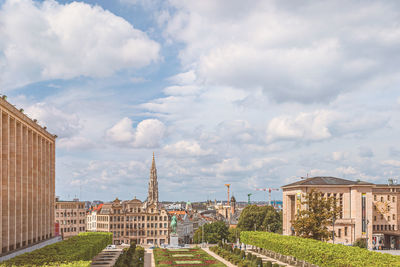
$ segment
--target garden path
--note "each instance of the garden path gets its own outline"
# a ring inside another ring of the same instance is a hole
[[[218,255],[211,251],[210,251],[208,247],[204,248],[201,248],[210,255],[218,260],[224,264],[229,267],[237,267],[237,266],[227,261]]]

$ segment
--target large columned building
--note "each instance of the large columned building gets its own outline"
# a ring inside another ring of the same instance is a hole
[[[8,254],[54,237],[54,212],[55,190],[55,136],[46,131],[46,128],[39,125],[24,114],[23,109],[19,110],[6,101],[4,95],[0,100],[0,146],[1,150],[0,157],[1,188],[0,193],[0,232],[1,256]]]
[[[340,213],[334,224],[328,227],[335,235],[334,243],[340,243],[346,245],[350,245],[360,238],[368,238],[369,247],[392,249],[400,249],[400,186],[393,180],[388,180],[388,184],[376,184],[359,181],[355,181],[333,177],[313,177],[283,186],[283,235],[295,235],[295,230],[292,226],[292,221],[296,219],[296,214],[301,210],[307,207],[303,203],[306,194],[312,190],[316,190],[322,193],[326,197],[334,197],[340,209]]]

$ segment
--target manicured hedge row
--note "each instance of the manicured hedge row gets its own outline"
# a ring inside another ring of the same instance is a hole
[[[144,250],[142,247],[138,247],[134,244],[130,244],[132,245],[122,253],[117,260],[114,266],[115,267],[143,267],[144,265]]]
[[[364,249],[336,244],[327,243],[315,240],[302,238],[294,236],[287,236],[266,232],[249,232],[241,232],[240,236],[242,242],[282,254],[288,256],[292,256],[297,258],[319,266],[344,266],[348,267],[365,266],[400,266],[400,256],[395,256],[371,251]]]
[[[61,263],[71,263],[77,261],[89,261],[104,249],[107,245],[112,243],[112,233],[107,233],[93,232],[91,233],[82,233],[67,240],[62,241],[42,248],[29,253],[26,253],[11,259],[2,263],[2,266],[39,266],[56,264]]]

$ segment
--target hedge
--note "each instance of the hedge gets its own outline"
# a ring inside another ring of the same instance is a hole
[[[276,252],[284,255],[296,257],[297,259],[321,266],[340,266],[344,267],[371,266],[400,266],[400,256],[395,256],[388,254],[375,252],[364,249],[336,244],[327,243],[311,239],[307,239],[294,236],[285,236],[273,233],[265,232],[255,232],[245,231],[240,234],[241,240],[243,243]]]
[[[101,252],[107,245],[112,243],[112,233],[94,232],[89,233],[81,233],[78,235],[57,243],[36,250],[32,252],[22,254],[2,263],[1,266],[34,266],[55,265],[68,264],[65,266],[73,266],[74,262],[80,261],[84,262],[92,260],[92,258]]]
[[[129,248],[130,249],[125,249],[123,253],[120,255],[115,264],[114,267],[143,267],[144,265],[144,249],[141,247],[137,247],[136,244],[132,243]]]

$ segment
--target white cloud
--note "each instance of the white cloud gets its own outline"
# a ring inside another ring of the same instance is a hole
[[[128,145],[138,148],[149,148],[158,147],[165,133],[165,125],[160,121],[156,119],[148,119],[144,120],[137,124],[136,130],[132,126],[132,120],[126,117],[116,123],[113,127],[112,127],[106,131],[106,135],[108,139],[115,143],[123,146]]]
[[[169,40],[184,45],[179,54],[184,72],[194,72],[195,81],[210,85],[220,85],[251,89],[263,88],[264,92],[277,101],[297,101],[306,103],[332,100],[341,93],[361,88],[365,88],[376,79],[387,73],[398,72],[393,70],[393,66],[398,66],[399,57],[388,51],[395,51],[400,41],[399,28],[394,24],[399,14],[399,7],[397,2],[382,2],[364,5],[357,1],[347,1],[345,9],[342,2],[332,2],[324,5],[314,2],[303,5],[294,5],[285,1],[254,1],[249,5],[241,1],[170,1],[171,8],[159,13],[161,25],[166,25],[164,32]],[[374,85],[376,89],[382,89],[382,83]],[[370,56],[369,51],[374,51],[374,57]]]
[[[160,121],[156,119],[148,119],[140,122],[137,126],[135,134],[134,146],[137,147],[145,147],[150,148],[159,146],[161,141],[164,136],[166,129],[165,125]]]
[[[114,142],[123,144],[132,142],[134,140],[135,132],[134,134],[134,129],[132,127],[132,120],[127,117],[125,117],[114,125],[113,127],[108,130],[107,129],[106,135],[108,138]]]
[[[32,82],[51,79],[67,79],[80,76],[101,77],[108,76],[123,68],[139,68],[147,65],[159,59],[159,44],[149,39],[145,33],[136,29],[124,19],[104,10],[99,6],[93,6],[80,2],[74,2],[63,5],[51,0],[47,0],[41,3],[30,0],[22,0],[16,1],[8,0],[2,6],[0,12],[0,62],[0,85],[4,88],[14,88]]]
[[[61,138],[57,139],[57,148],[59,148],[69,150],[75,150],[90,149],[94,147],[96,147],[95,146],[94,142],[84,137],[80,136],[71,136],[73,137],[65,138]]]
[[[48,127],[48,131],[59,136],[61,138],[68,138],[78,134],[83,127],[83,123],[79,117],[76,113],[69,113],[62,110],[49,103],[44,102],[40,102],[29,106],[26,108],[25,112],[29,117],[33,119],[37,119],[39,124]]]
[[[284,115],[277,117],[273,118],[269,123],[267,129],[267,141],[269,142],[277,140],[292,140],[315,141],[327,139],[331,137],[331,134],[328,127],[330,123],[336,115],[333,112],[325,110],[321,110],[310,113],[301,113],[296,116],[290,116]]]
[[[382,164],[385,165],[396,167],[400,167],[400,161],[398,160],[386,160],[382,161]]]
[[[178,157],[187,156],[203,156],[208,155],[212,153],[212,150],[210,149],[205,150],[200,146],[198,142],[194,141],[191,141],[183,140],[176,143],[164,146],[164,150],[168,153]]]

